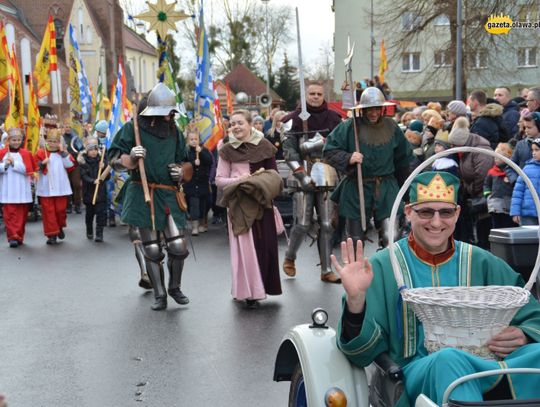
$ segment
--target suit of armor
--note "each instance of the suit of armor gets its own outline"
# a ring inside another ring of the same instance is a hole
[[[293,173],[294,179],[290,186],[295,190],[293,195],[296,221],[291,233],[289,245],[285,255],[284,270],[287,275],[292,276],[296,274],[295,260],[299,249],[311,225],[315,209],[317,213],[317,221],[319,226],[318,243],[321,271],[321,280],[329,282],[339,282],[339,277],[332,272],[330,255],[332,247],[332,237],[333,231],[330,220],[332,209],[332,202],[329,194],[337,183],[337,174],[333,168],[322,162],[322,154],[325,141],[324,137],[341,122],[340,116],[329,109],[324,102],[320,107],[306,106],[310,116],[307,122],[308,132],[303,132],[303,124],[299,116],[299,109],[286,117],[282,121],[294,120],[290,131],[286,133],[283,145],[285,160]]]
[[[133,122],[126,123],[116,135],[109,150],[110,161],[115,170],[129,169],[132,180],[126,187],[123,205],[122,220],[138,230],[133,229],[132,241],[140,237],[140,244],[136,244],[136,254],[142,270],[140,254],[144,255],[146,270],[154,291],[155,301],[151,308],[155,310],[164,310],[167,306],[167,294],[179,304],[187,304],[189,300],[180,289],[184,260],[189,254],[183,232],[186,222],[185,210],[178,205],[179,185],[184,179],[184,172],[180,163],[186,160],[184,139],[174,123],[172,112],[178,112],[174,94],[161,82],[153,89],[148,98],[148,105],[139,115],[141,146],[135,145]],[[144,200],[141,176],[136,165],[140,158],[145,158],[144,163],[151,199],[151,205],[147,205]],[[163,247],[167,253],[167,264],[169,275],[168,289],[165,288],[164,275],[162,263],[165,258]]]

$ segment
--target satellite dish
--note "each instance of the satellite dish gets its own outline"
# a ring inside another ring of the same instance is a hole
[[[247,103],[249,99],[248,95],[244,92],[238,92],[235,97],[236,103],[242,105],[247,104]]]

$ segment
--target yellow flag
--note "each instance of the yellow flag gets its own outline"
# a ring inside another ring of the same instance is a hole
[[[8,95],[9,65],[9,60],[8,62],[9,55],[9,51],[3,23],[0,20],[0,100],[4,99]]]
[[[28,116],[28,121],[27,125],[26,132],[25,148],[33,154],[35,154],[38,148],[39,143],[40,121],[40,115],[38,107],[37,100],[34,90],[33,79],[30,79],[29,84],[29,93]]]
[[[10,94],[10,103],[8,113],[6,117],[5,124],[6,130],[12,128],[17,128],[24,129],[24,104],[22,86],[14,45],[11,54],[8,58],[9,74],[11,83]]]
[[[380,60],[379,71],[378,75],[381,83],[384,83],[384,75],[388,68],[387,58],[385,48],[384,41],[383,39],[381,43]]]
[[[39,99],[50,94],[51,86],[50,71],[57,71],[57,56],[55,30],[54,22],[52,17],[50,14],[44,36],[38,56],[33,74],[37,81],[37,93]]]

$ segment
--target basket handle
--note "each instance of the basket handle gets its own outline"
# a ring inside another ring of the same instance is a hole
[[[518,165],[506,157],[490,149],[486,149],[477,147],[464,146],[462,147],[455,147],[436,154],[430,157],[419,165],[410,175],[401,187],[393,204],[389,221],[391,225],[395,224],[396,218],[400,203],[414,178],[429,165],[439,158],[458,153],[464,152],[479,153],[491,156],[499,159],[503,161],[518,173],[522,177],[530,191],[535,204],[536,210],[540,221],[540,200],[534,186],[529,178]],[[392,268],[399,289],[405,288],[397,258],[395,252],[395,246],[394,242],[395,236],[395,228],[390,228],[389,235],[389,251]],[[534,267],[530,277],[524,288],[530,291],[537,277],[540,267],[540,250],[537,255]],[[540,226],[539,228],[539,242],[540,240]]]

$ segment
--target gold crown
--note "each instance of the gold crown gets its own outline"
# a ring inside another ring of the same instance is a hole
[[[440,174],[436,174],[432,179],[427,186],[418,182],[417,191],[417,202],[431,202],[435,201],[455,203],[455,190],[453,185],[448,186],[443,179]]]

